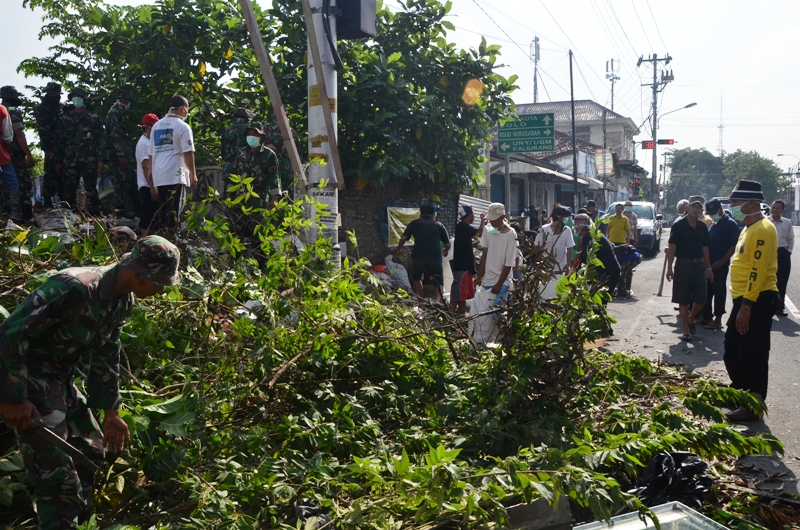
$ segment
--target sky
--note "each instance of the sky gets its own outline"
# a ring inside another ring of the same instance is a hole
[[[613,58],[620,66],[615,89],[614,110],[642,125],[651,113],[652,90],[640,84],[653,82],[651,63],[636,64],[640,56],[672,56],[670,65],[659,64],[659,70],[670,68],[675,76],[659,96],[659,138],[674,138],[677,148],[703,148],[718,155],[720,124],[724,125],[723,144],[724,151],[753,150],[774,161],[785,170],[798,165],[800,154],[800,99],[795,96],[800,87],[800,50],[794,35],[800,8],[790,0],[756,2],[735,0],[675,0],[668,2],[652,0],[454,0],[448,19],[457,29],[448,33],[448,39],[462,48],[477,47],[483,35],[489,44],[502,45],[500,74],[519,76],[513,99],[518,103],[533,103],[533,64],[530,57],[530,45],[535,35],[540,38],[539,101],[569,100],[569,50],[574,51],[574,91],[576,99],[590,99],[611,107],[611,83],[606,78],[606,62]],[[21,92],[26,84],[43,85],[45,81],[26,79],[15,71],[22,58],[46,55],[48,42],[38,40],[41,14],[22,7],[22,0],[4,0],[5,27],[0,33],[0,84],[14,84]],[[637,149],[637,158],[643,167],[650,168],[650,152]],[[646,123],[636,141],[650,138],[650,126]],[[400,10],[400,0],[383,0],[390,9]],[[698,106],[665,115],[692,102]],[[147,2],[114,0],[115,4]]]

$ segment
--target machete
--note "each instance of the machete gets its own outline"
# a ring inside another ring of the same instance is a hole
[[[78,464],[84,467],[87,467],[95,471],[100,471],[101,468],[94,463],[83,453],[65,440],[60,437],[51,430],[35,420],[31,420],[30,432],[43,440],[56,447],[69,456]]]

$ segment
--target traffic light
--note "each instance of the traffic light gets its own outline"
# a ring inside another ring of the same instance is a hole
[[[675,143],[674,139],[660,139],[656,142],[660,145],[672,145]]]
[[[639,195],[640,183],[641,183],[640,178],[636,177],[634,181],[634,195]],[[652,144],[652,141],[648,143]]]
[[[654,143],[651,139],[650,141],[642,141],[641,144],[642,145],[642,149],[654,149]],[[659,143],[661,142],[660,140]]]

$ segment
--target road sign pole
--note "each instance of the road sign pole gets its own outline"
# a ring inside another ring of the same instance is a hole
[[[511,185],[510,170],[510,155],[506,154],[505,157],[504,189],[504,201],[507,213],[507,215],[510,215],[511,204],[510,203],[510,189]]]

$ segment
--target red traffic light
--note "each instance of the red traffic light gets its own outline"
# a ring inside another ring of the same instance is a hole
[[[674,139],[659,139],[657,143],[660,145],[672,145],[675,143]]]
[[[651,139],[650,141],[641,141],[642,149],[654,149],[654,143]]]
[[[640,180],[639,178],[635,178],[635,184],[638,185],[640,184]]]

